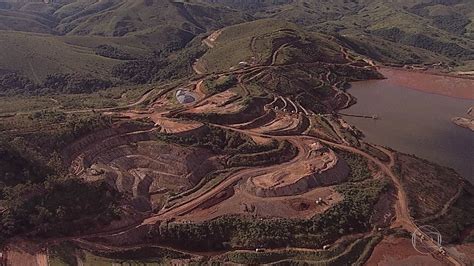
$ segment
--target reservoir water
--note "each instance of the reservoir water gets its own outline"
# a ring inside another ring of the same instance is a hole
[[[377,144],[387,146],[404,153],[413,154],[420,157],[454,169],[470,182],[474,184],[474,132],[458,126],[451,122],[451,118],[459,116],[468,117],[467,110],[474,105],[474,80],[445,77],[416,73],[416,84],[407,83],[407,79],[399,76],[411,75],[409,72],[398,70],[384,70],[380,70],[388,79],[382,80],[354,82],[348,92],[357,98],[357,103],[342,112],[351,114],[378,115],[378,120],[345,116],[344,119],[364,132],[366,141]],[[461,82],[463,87],[461,94],[456,94],[456,88]],[[444,95],[431,93],[427,91],[433,91],[437,93],[449,91]],[[436,84],[432,85],[435,79],[442,79]],[[423,86],[438,86],[432,88]]]

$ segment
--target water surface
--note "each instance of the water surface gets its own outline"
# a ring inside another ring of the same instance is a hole
[[[429,88],[425,91],[409,89],[389,78],[385,80],[354,82],[349,92],[358,99],[358,103],[343,112],[344,113],[378,115],[379,120],[350,117],[345,117],[346,120],[364,132],[367,141],[373,143],[387,146],[399,151],[410,154],[453,168],[472,183],[474,183],[474,132],[457,126],[451,122],[451,118],[458,116],[465,116],[469,107],[474,106],[474,100],[457,98],[436,94],[428,93]],[[474,94],[474,80],[472,88]],[[452,84],[457,84],[453,80]],[[446,88],[450,90],[456,88]]]

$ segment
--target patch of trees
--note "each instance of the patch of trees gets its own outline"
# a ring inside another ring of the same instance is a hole
[[[388,188],[388,183],[380,180],[372,180],[356,183],[339,186],[338,191],[344,195],[344,200],[323,213],[308,220],[277,218],[279,219],[253,219],[237,216],[226,216],[217,218],[213,220],[195,224],[177,223],[163,223],[149,232],[150,239],[159,239],[160,243],[196,250],[216,250],[228,248],[274,248],[291,246],[317,248],[321,248],[323,245],[331,243],[343,235],[351,233],[364,232],[371,229],[370,218],[372,214],[374,205],[382,192]]]
[[[133,32],[137,30],[136,26],[135,26],[133,21],[131,21],[129,16],[126,16],[119,21],[115,23],[115,27],[113,32],[113,36],[118,37],[116,36],[120,37],[125,35],[129,33],[129,32]]]
[[[28,181],[35,182],[42,182],[47,176],[61,174],[65,168],[59,151],[62,151],[66,145],[79,138],[94,131],[110,127],[112,121],[107,117],[98,114],[94,115],[77,115],[71,114],[67,115],[61,112],[40,111],[23,118],[18,118],[17,123],[25,123],[30,124],[32,119],[34,127],[26,130],[21,136],[5,133],[0,142],[0,186],[5,185],[14,185]]]
[[[49,75],[42,84],[36,84],[26,77],[16,73],[9,73],[11,74],[0,75],[0,95],[15,95],[19,94],[28,95],[36,95],[52,93],[89,93],[108,88],[113,86],[113,82],[106,80],[89,76],[84,76],[77,74],[63,74],[61,73]]]
[[[238,82],[237,78],[233,75],[229,75],[224,77],[214,76],[209,79],[206,79],[205,84],[206,87],[209,94],[214,94],[218,93],[223,92],[235,86]]]
[[[95,50],[96,54],[105,57],[114,59],[125,60],[131,60],[136,59],[128,53],[116,47],[109,45],[99,45]]]
[[[458,242],[456,243],[465,242],[474,242],[474,236],[471,230],[470,235],[464,235],[466,229],[474,225],[474,187],[470,184],[466,184],[459,198],[454,203],[446,214],[433,221],[428,222],[440,231],[442,235],[446,237],[442,240],[449,243]],[[467,237],[464,240],[463,237]]]
[[[15,73],[8,73],[10,74],[0,75],[0,96],[1,94],[5,95],[16,94],[19,92],[26,93],[26,94],[33,93],[39,88],[33,82],[27,78],[22,76]]]
[[[109,45],[101,45],[96,48],[96,54],[115,59],[125,60],[125,62],[115,66],[112,70],[112,75],[118,80],[133,84],[139,84],[152,83],[164,80],[184,78],[193,74],[192,63],[206,52],[206,48],[201,43],[199,37],[190,42],[190,36],[185,36],[178,40],[169,43],[162,49],[157,51],[146,57],[137,59],[116,47]],[[91,93],[100,90],[112,87],[117,82],[112,78],[108,78],[104,79],[93,76],[87,76],[79,74],[59,73],[49,75],[44,82],[40,84],[36,84],[27,78],[18,74],[13,73],[11,74],[0,75],[0,94],[32,94],[65,93]]]
[[[48,76],[45,81],[42,85],[43,90],[50,91],[57,93],[90,93],[99,90],[111,87],[114,84],[110,81],[92,77],[85,77],[80,75],[66,74],[54,74]]]
[[[464,17],[460,14],[451,14],[453,15],[440,16],[436,16],[433,20],[436,27],[440,28],[453,33],[460,35],[464,34],[466,31],[466,26],[471,22],[468,18]]]
[[[266,264],[275,263],[281,261],[292,265],[302,261],[325,265],[360,265],[364,264],[370,255],[375,245],[383,239],[382,235],[377,235],[359,239],[353,242],[346,240],[341,241],[332,248],[325,250],[304,251],[296,250],[272,251],[262,252],[238,251],[227,253],[227,257],[231,262],[241,264],[249,264],[253,265],[260,264]]]
[[[114,67],[112,72],[114,76],[124,81],[137,84],[151,83],[169,79],[178,79],[193,74],[192,64],[195,60],[205,53],[206,49],[198,43],[192,42],[189,46],[180,51],[170,56],[170,51],[159,51],[145,58],[129,61]]]
[[[21,137],[7,137],[0,142],[0,233],[0,245],[4,240],[19,234],[34,236],[48,237],[76,233],[101,225],[106,224],[116,217],[118,210],[117,206],[120,196],[114,190],[104,183],[86,183],[66,176],[62,159],[57,151],[62,150],[66,144],[86,134],[109,125],[109,120],[99,115],[85,116],[69,116],[64,114],[44,111],[32,114],[27,119],[36,120],[39,127],[44,123],[57,123],[57,128],[25,134]]]
[[[371,176],[371,172],[369,171],[368,164],[368,160],[364,157],[360,155],[340,150],[336,152],[341,156],[344,161],[346,161],[350,168],[349,181],[353,182],[357,182],[365,180],[370,178]]]
[[[444,5],[446,10],[448,10],[451,8],[447,6],[453,6],[462,3],[462,0],[437,0],[424,3],[420,3],[410,8],[410,11],[420,16],[425,17],[432,19],[434,26],[447,31],[460,35],[464,34],[466,31],[466,26],[470,23],[470,19],[464,15],[460,13],[443,15],[437,16],[432,16],[430,13],[430,7],[434,5]],[[441,8],[442,6],[437,7]]]
[[[90,133],[96,131],[110,127],[112,124],[111,118],[100,114],[95,114],[83,116],[83,115],[68,114],[68,115],[60,112],[40,111],[29,116],[29,118],[37,122],[40,126],[54,123],[58,126],[53,130],[34,132],[30,134],[24,135],[24,137],[32,147],[38,147],[39,150],[45,151],[45,154],[60,151],[70,143],[77,139]]]
[[[166,74],[161,72],[168,67],[169,63],[158,54],[155,54],[146,58],[123,63],[114,67],[112,72],[114,76],[123,80],[127,81],[131,83],[144,84],[153,82],[157,78],[163,76],[167,76]]]
[[[296,101],[300,103],[302,106],[308,110],[310,110],[317,114],[322,113],[327,113],[329,108],[321,101],[318,98],[311,94],[306,93],[302,93],[296,97]],[[330,88],[324,87],[323,87],[319,89],[324,94],[329,93],[325,91],[330,91]]]
[[[365,43],[363,43],[356,39],[352,39],[347,36],[343,36],[339,34],[335,34],[336,39],[337,38],[338,42],[343,44],[344,46],[357,53],[363,55],[365,55],[374,60],[381,61],[381,57],[380,54]]]
[[[12,5],[10,3],[6,2],[0,2],[0,9],[11,9],[12,7]]]
[[[0,144],[0,198],[1,196],[1,189],[7,186],[12,186],[26,182],[36,182],[41,181],[47,175],[52,173],[51,169],[42,164],[34,153],[22,151],[21,147],[17,147],[18,141],[6,142],[1,141]]]
[[[229,159],[225,162],[227,166],[232,167],[270,165],[285,162],[296,156],[298,151],[291,143],[284,141],[280,142],[274,141],[264,145],[257,144],[251,139],[245,135],[236,132],[214,127],[208,126],[204,131],[197,135],[182,137],[174,135],[162,134],[158,134],[157,138],[162,141],[170,142],[188,146],[204,148],[212,151],[215,153],[228,155]]]
[[[185,136],[183,137],[174,135],[162,134],[157,134],[157,139],[163,141],[176,143],[182,145],[204,148],[212,151],[215,153],[223,153],[231,155],[238,154],[253,153],[264,152],[272,149],[278,146],[276,142],[266,145],[258,145],[246,135],[240,133],[211,126],[207,126],[200,134]]]
[[[20,233],[35,237],[46,237],[61,236],[84,232],[96,226],[108,224],[117,217],[119,211],[115,204],[120,198],[118,193],[104,183],[86,183],[78,179],[50,178],[43,183],[37,184],[27,183],[5,188],[2,192],[2,199],[3,205],[6,209],[0,216],[0,242]]]

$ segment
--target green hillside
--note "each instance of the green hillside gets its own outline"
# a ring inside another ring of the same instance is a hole
[[[63,39],[54,36],[39,34],[0,31],[0,45],[1,49],[9,53],[0,53],[0,69],[12,71],[21,73],[37,83],[41,83],[49,75],[55,73],[72,73],[97,76],[110,76],[110,69],[119,62],[116,60],[103,57],[96,55],[92,49],[78,46],[66,43]]]
[[[24,1],[0,0],[0,49],[9,52],[0,54],[0,73],[16,73],[29,79],[37,84],[42,84],[50,74],[69,74],[115,81],[112,73],[114,67],[123,62],[150,57],[157,53],[167,53],[181,49],[200,33],[245,21],[250,17],[241,12],[221,7],[211,7],[207,5],[180,3],[166,0],[148,1],[116,0],[94,1],[87,0],[69,1],[54,1],[49,4],[38,1]]]
[[[333,35],[340,35],[357,46],[357,50],[364,51],[366,55],[383,62],[398,63],[433,63],[442,62],[460,65],[466,64],[474,58],[473,24],[474,18],[474,2],[467,0],[444,1],[430,0],[425,1],[417,0],[385,1],[381,0],[369,1],[345,1],[341,0],[329,1],[318,0],[312,1],[292,0],[272,1],[268,0],[258,1],[234,0],[194,0],[198,2],[226,6],[245,11],[258,18],[270,17],[278,19],[291,21],[304,26],[308,29]]]
[[[279,64],[295,62],[303,63],[305,62],[330,61],[339,61],[343,60],[339,52],[340,48],[335,43],[328,41],[328,37],[306,32],[294,24],[282,20],[268,19],[263,19],[255,21],[241,24],[225,28],[214,43],[215,47],[209,50],[200,60],[208,72],[220,72],[228,70],[232,67],[238,67],[239,63],[243,62],[257,64],[272,63]],[[278,48],[279,50],[278,56],[274,58],[271,57]],[[291,44],[283,46],[287,41]]]
[[[204,35],[225,27],[257,20],[261,22],[228,29],[220,36],[216,44],[220,49],[210,50],[202,60],[208,72],[228,69],[243,60],[269,60],[269,41],[276,39],[293,38],[289,32],[274,32],[274,36],[262,36],[258,34],[273,26],[292,29],[286,22],[296,23],[308,31],[333,36],[338,39],[338,43],[357,53],[383,63],[408,64],[433,64],[442,62],[456,69],[471,70],[474,60],[474,2],[467,0],[445,0],[357,1],[337,0],[333,1],[271,0],[252,1],[248,0],[191,0],[185,1],[163,0],[77,0],[69,1],[57,0],[47,4],[37,0],[0,0],[0,49],[9,52],[0,54],[0,73],[16,73],[29,79],[36,84],[42,84],[49,74],[69,74],[116,81],[125,77],[125,82],[140,83],[154,82],[164,77],[176,76],[167,69],[173,59],[179,57],[181,61],[171,69],[186,68],[193,62],[184,62],[193,58],[190,54],[197,54],[196,45]],[[254,36],[260,36],[254,40],[253,45],[260,46],[262,54],[255,54],[250,45]],[[193,46],[193,52],[173,53],[187,46]],[[244,32],[234,38],[236,28]],[[155,75],[159,71],[167,73]],[[267,18],[274,19],[268,23]],[[148,73],[140,75],[143,70]]]
[[[144,0],[139,1],[127,0],[121,0],[119,1],[102,1],[91,4],[83,5],[84,1],[79,1],[63,6],[54,13],[55,17],[61,18],[57,30],[62,33],[78,35],[122,36],[133,33],[148,33],[167,26],[171,26],[188,31],[194,34],[205,32],[210,28],[217,28],[244,21],[240,12],[222,8],[214,8],[192,4],[177,3],[173,1],[163,0],[152,1]]]

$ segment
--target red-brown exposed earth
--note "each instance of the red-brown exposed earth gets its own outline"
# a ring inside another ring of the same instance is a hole
[[[439,74],[435,74],[416,71],[392,68],[384,67],[380,67],[379,70],[388,80],[390,82],[409,88],[437,94],[466,99],[474,99],[474,79],[460,77],[446,76]]]

